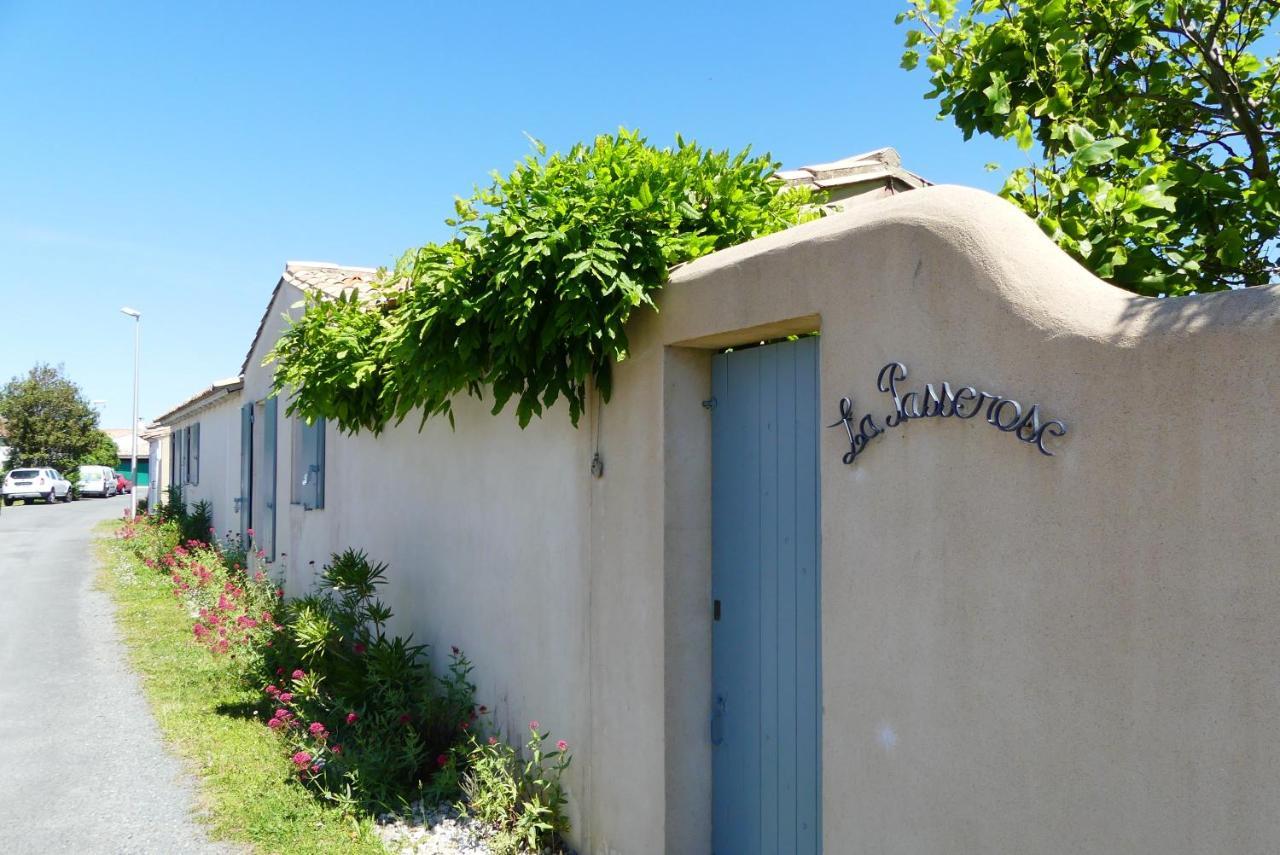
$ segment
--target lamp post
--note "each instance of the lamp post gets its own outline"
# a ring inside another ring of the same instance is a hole
[[[131,455],[131,476],[132,488],[130,493],[131,499],[131,518],[136,518],[137,512],[137,477],[138,467],[137,463],[138,427],[139,366],[140,340],[140,323],[141,313],[129,307],[122,307],[121,312],[133,318],[135,322],[135,335],[133,389],[133,403],[131,427],[132,444]]]

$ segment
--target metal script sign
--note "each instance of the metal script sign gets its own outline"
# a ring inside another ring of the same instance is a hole
[[[1002,432],[1009,433],[1024,442],[1035,446],[1043,455],[1054,456],[1046,446],[1047,437],[1063,437],[1067,432],[1067,425],[1059,419],[1043,419],[1039,405],[1034,405],[1025,411],[1021,403],[1009,397],[979,390],[972,386],[963,386],[953,389],[946,381],[936,390],[933,384],[926,384],[923,389],[905,390],[898,385],[907,379],[907,367],[899,362],[891,362],[881,369],[877,378],[878,391],[891,395],[895,411],[884,418],[883,428],[870,413],[855,419],[851,400],[847,397],[840,399],[840,420],[827,427],[832,428],[843,426],[848,433],[850,448],[842,457],[844,463],[852,464],[873,438],[892,428],[916,419],[941,418],[971,419],[985,412],[985,421]]]

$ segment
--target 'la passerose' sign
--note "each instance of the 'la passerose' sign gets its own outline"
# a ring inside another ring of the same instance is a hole
[[[904,425],[911,420],[930,418],[945,418],[972,419],[985,411],[985,420],[994,427],[1038,448],[1043,455],[1054,456],[1046,446],[1046,437],[1064,437],[1068,426],[1059,419],[1042,420],[1039,405],[1034,405],[1024,412],[1023,406],[1014,399],[977,389],[972,386],[963,386],[953,390],[949,383],[943,382],[939,391],[930,383],[921,390],[901,390],[898,384],[907,379],[906,365],[894,361],[881,368],[877,380],[877,389],[891,396],[895,411],[885,417],[883,428],[870,413],[855,421],[851,400],[847,397],[840,400],[840,420],[827,427],[834,428],[844,425],[849,437],[850,448],[843,456],[843,463],[852,464],[874,437],[884,433],[885,429]]]

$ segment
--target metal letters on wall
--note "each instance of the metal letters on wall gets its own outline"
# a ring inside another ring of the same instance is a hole
[[[827,427],[832,428],[844,426],[849,438],[849,449],[843,456],[843,463],[852,464],[873,438],[885,432],[886,428],[896,427],[916,419],[953,417],[966,420],[977,416],[985,410],[985,421],[1001,431],[1012,434],[1022,441],[1035,446],[1043,455],[1054,456],[1046,446],[1047,437],[1063,437],[1067,432],[1067,425],[1059,419],[1042,420],[1039,405],[1034,405],[1024,412],[1023,406],[1014,399],[966,386],[953,390],[949,383],[943,382],[939,391],[931,384],[926,384],[923,390],[900,390],[899,384],[907,378],[906,365],[892,361],[881,369],[877,378],[877,390],[891,395],[895,411],[885,417],[883,428],[870,413],[856,420],[850,398],[841,398],[839,405],[840,420]]]

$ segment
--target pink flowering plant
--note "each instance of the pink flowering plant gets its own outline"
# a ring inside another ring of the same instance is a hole
[[[193,617],[192,633],[195,639],[216,654],[229,654],[235,658],[257,659],[271,645],[274,634],[279,628],[275,616],[282,590],[261,571],[248,573],[240,563],[229,563],[217,548],[193,540],[176,548],[166,562],[175,595]]]
[[[566,810],[567,798],[560,778],[571,762],[568,743],[562,739],[548,745],[551,735],[535,720],[528,724],[529,734],[522,753],[493,734],[470,733],[467,742],[457,750],[452,765],[459,769],[461,789],[465,799],[457,805],[459,810],[496,829],[493,848],[499,851],[558,851],[570,827]]]
[[[116,536],[136,558],[150,567],[156,567],[162,558],[181,542],[178,524],[155,517],[140,514],[135,518],[129,518],[127,511]]]

